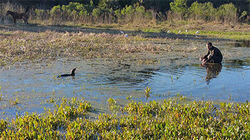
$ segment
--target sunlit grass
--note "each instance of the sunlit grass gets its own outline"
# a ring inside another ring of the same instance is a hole
[[[109,25],[103,24],[97,24],[99,25],[91,24],[82,25],[80,26],[90,28],[111,29],[129,31],[137,31],[149,33],[173,33],[179,35],[177,34],[197,35],[201,35],[209,37],[228,39],[241,40],[249,40],[250,37],[249,26],[248,24],[231,24],[233,25],[228,24],[209,22],[208,23],[201,21],[168,21],[164,22],[161,22],[157,24],[153,23],[137,24],[113,24]],[[196,32],[198,31],[199,33]]]
[[[165,48],[161,48],[156,46],[143,43],[136,43],[139,41],[148,40],[139,36],[131,37],[124,37],[124,35],[118,34],[117,35],[113,34],[103,33],[99,34],[91,33],[85,33],[81,32],[77,33],[71,33],[67,32],[65,33],[61,33],[49,31],[38,33],[27,32],[21,31],[14,31],[13,35],[7,36],[0,36],[0,45],[1,51],[0,56],[0,64],[3,65],[20,61],[30,60],[51,59],[61,57],[71,57],[94,58],[114,58],[125,57],[130,54],[144,52],[151,52],[164,51]]]

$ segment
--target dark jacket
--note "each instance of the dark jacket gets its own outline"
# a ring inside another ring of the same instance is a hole
[[[206,62],[211,63],[221,63],[223,58],[222,54],[219,49],[213,46],[210,51],[209,49],[208,52],[203,58],[203,60],[204,58]]]

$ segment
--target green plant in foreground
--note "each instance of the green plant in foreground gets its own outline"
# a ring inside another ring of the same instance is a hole
[[[1,93],[0,97],[0,101],[4,100],[3,99],[3,95]],[[1,86],[0,88],[1,90]]]
[[[19,103],[19,99],[17,98],[13,100],[12,99],[10,100],[9,101],[11,105],[17,105]]]
[[[111,111],[118,111],[119,110],[119,106],[116,101],[115,99],[111,98],[109,98],[108,101],[109,107]]]
[[[35,113],[31,114],[26,113],[22,116],[18,116],[10,121],[0,119],[0,139],[73,139],[250,139],[249,118],[249,103],[227,103],[221,102],[216,105],[210,101],[196,101],[186,102],[185,97],[178,95],[177,97],[168,99],[161,102],[152,101],[145,103],[132,101],[123,107],[120,108],[125,112],[119,115],[113,114],[99,114],[97,120],[91,120],[84,117],[91,111],[91,105],[87,102],[81,99],[73,98],[70,100],[62,98],[61,102],[54,111],[46,109],[45,113],[39,115]],[[118,103],[111,98],[108,101],[110,105],[114,105]]]
[[[150,97],[151,89],[152,88],[146,87],[144,94],[145,94],[146,99],[148,99]]]

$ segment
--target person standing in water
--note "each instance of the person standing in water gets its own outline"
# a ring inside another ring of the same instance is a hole
[[[207,54],[204,56],[200,58],[200,60],[202,63],[202,65],[204,65],[208,63],[221,63],[223,58],[222,54],[219,49],[213,46],[211,42],[208,42],[206,45],[206,46],[208,50]]]

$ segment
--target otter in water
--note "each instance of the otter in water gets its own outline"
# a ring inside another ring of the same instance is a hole
[[[57,78],[63,77],[74,76],[75,76],[75,72],[76,68],[75,68],[71,70],[71,74],[63,74],[58,76]]]

